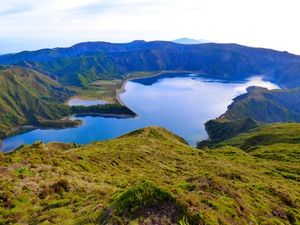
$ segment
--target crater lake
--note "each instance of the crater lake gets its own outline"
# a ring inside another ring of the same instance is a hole
[[[31,144],[36,141],[51,142],[74,142],[78,144],[84,144],[96,141],[111,139],[137,129],[147,126],[161,126],[173,132],[182,137],[192,145],[196,145],[196,142],[207,138],[207,134],[204,127],[204,123],[209,120],[217,117],[226,111],[227,107],[232,101],[233,98],[246,92],[246,88],[250,86],[259,86],[271,89],[279,88],[278,86],[268,81],[263,80],[261,76],[253,76],[250,80],[229,82],[227,81],[206,79],[196,74],[176,73],[167,73],[156,77],[142,78],[128,81],[125,85],[125,91],[120,96],[121,101],[138,115],[136,118],[119,118],[97,117],[91,116],[79,117],[83,122],[81,126],[72,128],[60,129],[36,129],[7,138],[2,141],[1,151],[10,151],[18,147],[23,144]],[[85,105],[102,104],[106,102],[99,100],[93,100],[75,99],[69,104],[76,105]],[[73,116],[74,119],[78,117]]]

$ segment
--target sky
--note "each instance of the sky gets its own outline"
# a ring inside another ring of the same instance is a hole
[[[92,41],[127,42],[134,40],[172,40],[185,37],[208,40],[213,42],[230,43],[237,43],[250,46],[271,48],[283,51],[287,51],[300,55],[300,31],[299,27],[300,15],[300,0],[294,0],[0,0],[0,54],[51,47],[67,47],[79,42]]]

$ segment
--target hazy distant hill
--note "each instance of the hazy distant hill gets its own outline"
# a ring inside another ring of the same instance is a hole
[[[196,71],[212,78],[220,78],[230,80],[239,80],[254,75],[265,75],[267,79],[286,87],[295,87],[300,86],[300,57],[286,52],[281,52],[267,49],[246,47],[234,44],[215,44],[211,43],[194,45],[186,45],[163,41],[146,42],[144,41],[134,41],[134,42],[123,44],[115,44],[103,42],[93,42],[81,43],[68,48],[45,49],[31,52],[24,52],[0,56],[0,64],[15,64],[29,67],[42,72],[53,78],[58,80],[65,84],[71,85],[84,86],[89,82],[99,79],[109,79],[115,77],[122,77],[130,72],[141,71],[182,70]]]
[[[174,40],[172,42],[180,44],[201,44],[209,42],[204,40],[199,40],[187,38],[182,38]]]

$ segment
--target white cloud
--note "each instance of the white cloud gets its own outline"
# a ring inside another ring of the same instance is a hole
[[[61,40],[62,45],[75,43],[80,41],[95,40],[104,40],[116,42],[124,42],[136,39],[156,40],[161,39],[170,40],[182,37],[187,37],[225,42],[234,42],[248,45],[273,48],[281,50],[286,50],[300,54],[300,46],[298,42],[300,35],[297,27],[300,16],[298,12],[299,6],[299,0],[186,0],[65,0],[0,0],[1,5],[0,14],[0,39],[14,38],[14,40],[26,38],[26,42],[23,43],[25,49],[30,38],[35,41],[39,39],[41,43],[46,43],[46,47],[51,47],[60,43],[56,40]],[[0,52],[5,51],[0,48]]]

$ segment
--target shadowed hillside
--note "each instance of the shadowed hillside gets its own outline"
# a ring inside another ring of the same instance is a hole
[[[14,67],[12,68],[5,68],[0,71],[0,90],[1,88],[0,97],[0,138],[13,131],[18,125],[33,124],[37,124],[39,120],[54,120],[59,118],[66,113],[64,107],[61,106],[63,102],[73,94],[72,92],[65,88],[57,82],[44,75],[33,70],[19,67]]]
[[[52,127],[59,128],[79,125],[81,122],[77,120],[62,119],[65,117],[74,114],[92,114],[128,116],[135,116],[136,114],[125,106],[117,104],[110,104],[91,106],[74,106],[70,107],[63,103],[75,93],[54,80],[38,72],[31,69],[20,67],[13,67],[7,68],[3,67],[0,71],[0,139],[4,137],[20,130],[25,125],[30,125],[44,127]]]

